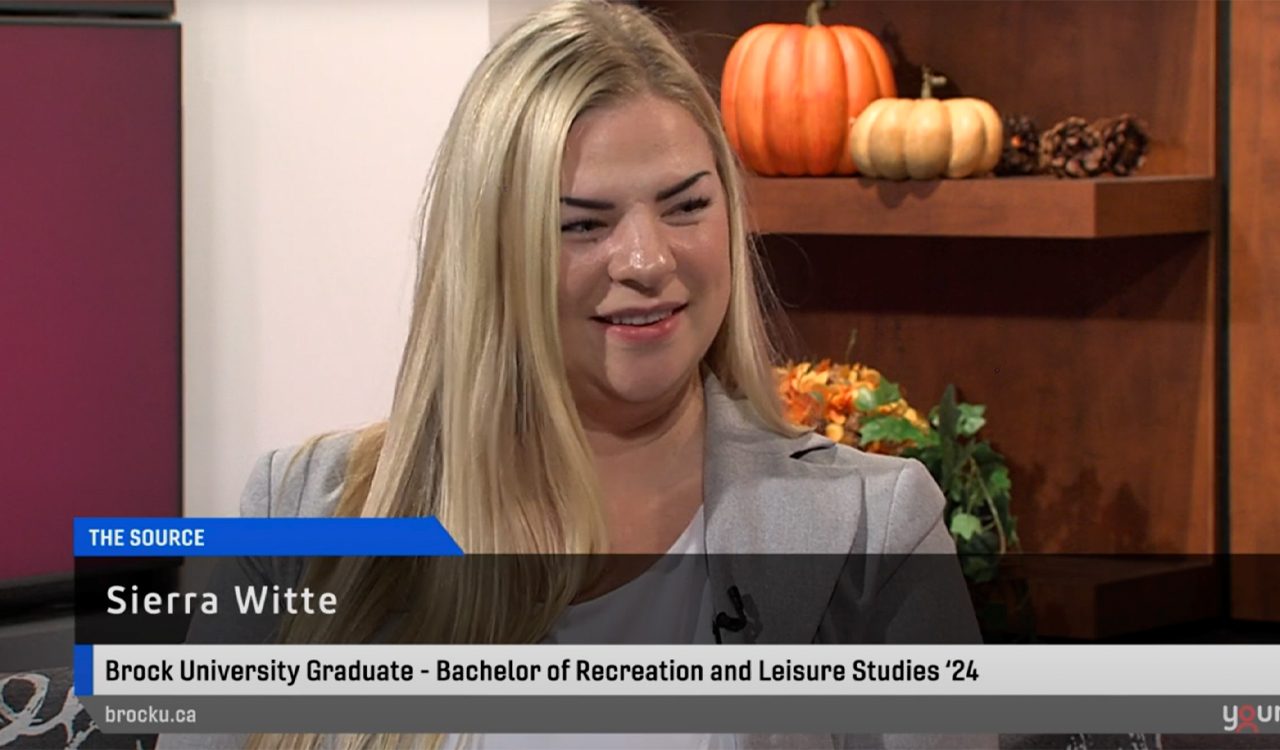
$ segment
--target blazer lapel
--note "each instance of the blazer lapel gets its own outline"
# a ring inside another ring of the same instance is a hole
[[[715,612],[737,613],[727,591],[735,585],[741,595],[748,626],[739,632],[721,632],[725,643],[810,643],[814,639],[838,577],[860,533],[862,497],[860,483],[848,481],[848,469],[834,467],[835,447],[833,442],[812,432],[793,439],[773,432],[760,424],[746,401],[731,399],[713,375],[704,380],[707,415],[704,502],[706,545]]]

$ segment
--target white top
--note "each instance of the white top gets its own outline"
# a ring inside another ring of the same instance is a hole
[[[668,552],[637,578],[595,599],[568,608],[543,643],[712,643],[712,612],[710,587],[705,554],[705,528],[703,511],[701,507]],[[738,750],[734,734],[482,734],[472,735],[466,747],[481,750],[587,750]],[[458,750],[457,735],[445,736],[442,750]]]

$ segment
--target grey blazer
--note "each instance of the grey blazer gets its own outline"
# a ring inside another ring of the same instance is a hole
[[[705,541],[716,611],[734,612],[727,590],[735,585],[745,598],[749,626],[738,633],[724,633],[724,642],[793,643],[976,643],[981,639],[943,515],[945,500],[928,471],[917,461],[863,453],[813,433],[789,439],[764,428],[746,402],[730,398],[713,375],[704,380],[707,421],[704,484]],[[341,493],[344,470],[353,435],[343,434],[324,439],[285,476],[295,450],[275,450],[258,459],[240,503],[243,516],[319,516],[331,514]],[[995,737],[983,735],[739,735],[739,748],[995,748]],[[762,569],[769,557],[787,553],[805,555],[805,576],[791,576],[782,587]],[[301,571],[297,560],[271,560],[272,569],[259,571],[261,578],[284,585],[296,583]],[[161,747],[206,747],[226,744],[230,739],[175,735],[163,738]],[[208,643],[232,639],[207,629],[214,624],[196,619],[190,640]]]

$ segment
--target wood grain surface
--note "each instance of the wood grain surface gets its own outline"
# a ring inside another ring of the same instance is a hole
[[[1003,177],[980,179],[894,182],[861,178],[752,178],[749,183],[756,230],[762,233],[1043,238],[1091,238],[1205,232],[1213,228],[1215,184],[1211,176],[1185,176],[1073,179],[1046,177]]]
[[[1234,2],[1232,6],[1230,177],[1229,341],[1230,357],[1230,534],[1232,553],[1280,553],[1280,455],[1276,450],[1280,428],[1280,146],[1275,141],[1275,118],[1280,117],[1280,2]],[[1233,610],[1239,617],[1280,619],[1280,566],[1268,559],[1235,559]]]

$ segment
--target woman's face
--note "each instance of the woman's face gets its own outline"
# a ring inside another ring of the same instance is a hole
[[[724,192],[707,136],[684,107],[665,99],[644,95],[583,113],[569,131],[561,179],[561,257],[559,287],[559,321],[566,367],[576,397],[589,402],[618,401],[640,404],[672,395],[689,381],[717,333],[726,314],[730,293],[729,231]]]

